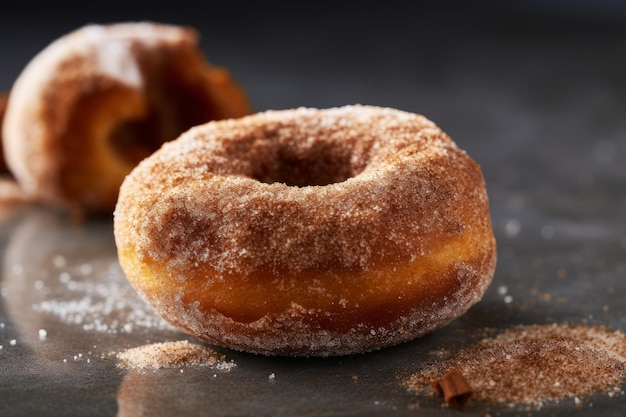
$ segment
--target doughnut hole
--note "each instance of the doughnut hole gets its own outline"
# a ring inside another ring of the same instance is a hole
[[[348,140],[323,128],[311,132],[312,126],[280,126],[265,132],[262,139],[252,136],[243,139],[239,138],[233,145],[227,145],[224,154],[227,158],[231,155],[238,154],[241,160],[245,160],[248,167],[240,172],[253,179],[266,184],[280,183],[293,187],[326,186],[340,183],[357,176],[369,166],[372,158],[371,144],[366,141]],[[241,150],[244,142],[249,149]]]
[[[114,130],[119,120],[130,120],[142,116],[146,111],[145,103],[138,91],[117,85],[109,87],[95,94],[85,95],[78,98],[75,105],[69,107],[60,102],[58,106],[48,106],[46,118],[51,119],[67,119],[72,128],[72,132],[65,132],[56,149],[51,148],[49,152],[57,163],[50,170],[50,177],[54,185],[39,192],[45,198],[53,201],[60,192],[68,201],[79,201],[82,206],[93,207],[107,206],[116,200],[120,184],[124,177],[133,167],[131,160],[120,157],[115,148],[109,145],[110,132]],[[81,158],[67,158],[63,155],[85,155]],[[78,140],[78,138],[90,138],[90,140]]]
[[[302,187],[309,186],[323,186],[342,182],[357,175],[350,166],[350,155],[336,151],[335,147],[328,143],[323,143],[300,152],[288,147],[278,145],[272,163],[263,167],[257,167],[257,172],[253,173],[253,178],[261,182],[269,184],[278,182],[290,186]]]

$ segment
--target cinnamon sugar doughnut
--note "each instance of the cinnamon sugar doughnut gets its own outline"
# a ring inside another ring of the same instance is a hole
[[[340,355],[373,350],[408,341],[437,329],[462,314],[481,298],[493,275],[496,256],[485,185],[479,166],[433,123],[422,116],[392,109],[364,106],[349,106],[322,110],[304,108],[261,113],[236,120],[217,121],[195,127],[141,162],[124,181],[115,213],[114,228],[119,260],[129,280],[163,318],[207,342],[240,350],[271,355],[316,356]]]
[[[112,211],[123,179],[140,160],[154,152],[163,142],[174,139],[182,132],[195,125],[217,119],[242,116],[251,112],[249,103],[242,89],[235,83],[226,69],[213,66],[206,61],[198,46],[198,34],[191,28],[151,23],[122,23],[110,25],[89,25],[62,37],[48,46],[29,63],[17,79],[11,91],[4,127],[4,140],[7,163],[22,188],[28,193],[46,202],[79,207],[88,211]]]

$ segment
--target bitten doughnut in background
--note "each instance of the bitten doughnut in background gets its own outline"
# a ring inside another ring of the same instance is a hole
[[[17,79],[11,91],[3,131],[7,164],[24,191],[42,201],[94,211],[113,211],[121,181],[139,161],[192,126],[212,120],[242,116],[251,112],[249,103],[243,90],[235,83],[226,69],[215,67],[206,61],[200,49],[196,32],[189,28],[151,23],[122,23],[110,25],[89,25],[64,36],[48,46],[29,63]]]
[[[497,259],[485,184],[479,166],[430,120],[412,113],[370,106],[347,106],[342,108],[271,111],[233,120],[213,122],[193,128],[140,163],[124,181],[113,219],[119,260],[129,280],[167,321],[213,344],[257,353],[302,356],[342,355],[378,349],[414,339],[447,324],[478,302],[491,281]]]

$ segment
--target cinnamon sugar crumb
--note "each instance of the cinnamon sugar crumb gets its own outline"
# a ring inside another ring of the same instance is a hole
[[[606,393],[610,398],[622,392],[622,385],[626,376],[626,337],[622,331],[613,331],[606,327],[577,325],[533,325],[512,328],[492,339],[485,339],[474,345],[452,354],[446,355],[440,360],[411,375],[406,382],[409,390],[424,394],[433,394],[431,386],[449,370],[454,368],[459,370],[473,389],[472,400],[485,403],[494,403],[514,407],[519,405],[540,408],[546,404],[563,400],[573,401],[576,407],[583,407],[584,397],[594,393]]]
[[[192,344],[186,341],[158,343],[141,346],[127,350],[116,355],[122,362],[121,367],[146,369],[179,368],[194,366],[201,366],[212,367],[228,371],[235,366],[233,362],[225,362],[224,356],[209,348],[196,344]]]

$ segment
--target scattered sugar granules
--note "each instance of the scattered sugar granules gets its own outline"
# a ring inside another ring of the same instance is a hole
[[[180,368],[194,366],[203,366],[215,368],[228,371],[236,365],[232,362],[226,362],[224,356],[213,350],[198,344],[190,343],[186,341],[167,342],[151,344],[129,349],[116,355],[122,362],[122,366],[131,368],[150,369],[173,368]]]
[[[501,404],[512,407],[522,405],[540,408],[547,402],[572,401],[577,408],[584,407],[582,398],[593,393],[606,393],[610,397],[623,393],[621,385],[626,375],[626,337],[622,331],[613,331],[606,327],[578,325],[532,325],[515,327],[491,339],[485,339],[474,345],[450,355],[445,355],[441,359],[410,376],[406,381],[409,390],[421,393],[433,392],[431,386],[451,369],[459,370],[473,390],[472,401]]]
[[[58,280],[49,279],[51,289],[44,288],[39,291],[39,300],[31,306],[35,312],[49,314],[57,317],[64,323],[81,326],[84,330],[111,334],[130,333],[137,329],[173,330],[172,326],[153,312],[151,308],[136,292],[130,285],[121,270],[117,261],[103,262],[96,265],[85,263],[69,268],[64,257],[57,255],[52,260],[53,265],[62,265],[66,268],[58,274]]]

